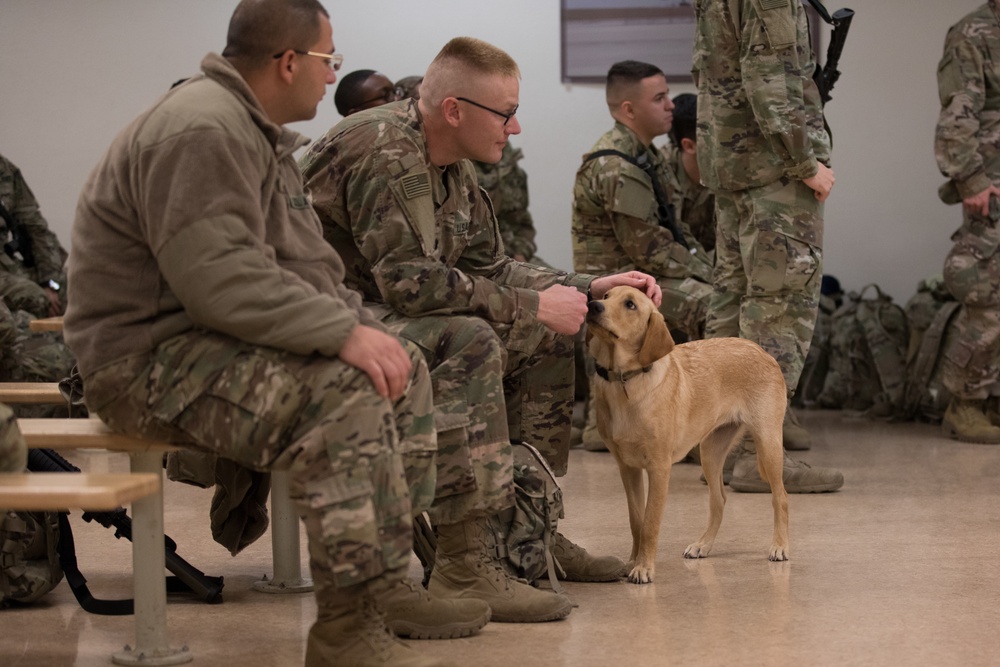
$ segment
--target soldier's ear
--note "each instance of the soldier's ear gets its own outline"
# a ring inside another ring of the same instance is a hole
[[[453,127],[457,127],[460,121],[461,113],[458,103],[458,100],[454,97],[446,97],[441,103],[440,109],[442,116],[447,123]]]
[[[695,140],[688,138],[682,138],[680,143],[680,147],[683,152],[689,154],[696,154],[697,150]]]
[[[624,118],[630,119],[634,118],[634,106],[631,100],[624,100],[619,106],[620,112]]]

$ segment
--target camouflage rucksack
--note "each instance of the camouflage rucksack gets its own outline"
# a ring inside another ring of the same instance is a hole
[[[903,401],[900,407],[900,416],[905,419],[921,418],[933,422],[940,422],[951,398],[951,394],[944,386],[942,380],[942,368],[939,361],[947,339],[949,326],[954,319],[961,304],[953,299],[940,275],[919,282],[917,292],[907,303],[905,309],[910,331],[910,338],[907,353],[907,372]]]
[[[909,339],[908,327],[904,311],[875,285],[871,284],[862,289],[860,293],[851,292],[845,304],[834,313],[830,365],[818,403],[825,408],[866,411],[873,416],[889,417],[896,414],[901,403],[904,389],[906,352]],[[877,293],[874,299],[863,298],[871,287]]]
[[[810,346],[797,387],[792,399],[792,406],[806,408],[815,405],[823,389],[826,377],[829,370],[833,327],[833,314],[838,306],[836,301],[832,296],[820,295],[817,318]]]
[[[0,584],[0,607],[15,603],[29,603],[35,601],[56,586],[64,578],[57,547],[59,540],[59,521],[57,512],[0,511]]]
[[[513,455],[513,475],[515,487],[515,504],[491,519],[500,551],[501,560],[513,575],[531,582],[548,577],[554,588],[558,590],[555,565],[551,550],[555,542],[558,519],[563,517],[562,492],[550,467],[537,449],[522,443],[516,443],[512,445]]]

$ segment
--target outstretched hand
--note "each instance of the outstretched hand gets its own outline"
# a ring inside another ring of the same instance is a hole
[[[394,401],[399,399],[406,390],[410,375],[412,363],[408,354],[396,338],[377,329],[364,325],[357,325],[341,348],[338,355],[340,359],[366,373],[372,381],[378,393],[385,398]]]
[[[655,279],[650,275],[637,271],[628,272],[600,277],[592,281],[590,288],[593,298],[601,299],[611,288],[624,285],[634,287],[642,291],[659,307],[662,301],[662,292]]]

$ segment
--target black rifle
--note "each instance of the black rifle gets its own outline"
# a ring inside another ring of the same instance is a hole
[[[819,0],[807,0],[825,22],[833,26],[830,42],[828,46],[825,65],[821,68],[817,66],[813,78],[818,88],[824,105],[831,99],[831,93],[841,73],[838,69],[839,62],[855,11],[847,8],[839,9],[831,16]]]
[[[27,268],[34,268],[36,264],[33,252],[32,239],[23,224],[0,202],[0,216],[4,221],[12,239],[4,244],[4,250],[11,258],[21,262]]]
[[[660,225],[670,231],[675,241],[679,243],[685,248],[691,249],[677,224],[674,206],[668,199],[653,165],[649,160],[648,155],[644,153],[638,157],[634,157],[620,151],[612,149],[605,149],[592,152],[584,158],[584,164],[594,159],[605,156],[614,156],[619,157],[640,168],[650,179],[657,205],[657,217]]]
[[[75,596],[84,609],[93,613],[116,615],[133,614],[132,600],[119,600],[111,601],[94,599],[86,586],[86,580],[76,566],[76,558],[72,535],[66,515],[60,513],[60,540],[59,551],[61,564]],[[177,545],[169,536],[165,536],[165,566],[174,576],[167,579],[167,592],[176,593],[189,592],[210,605],[222,602],[223,577],[214,577],[206,575],[176,554]],[[115,528],[114,538],[132,540],[132,521],[123,507],[112,511],[86,511],[81,517],[88,522],[95,521],[106,528]],[[78,473],[82,471],[51,449],[30,449],[27,469],[38,472],[57,472]]]

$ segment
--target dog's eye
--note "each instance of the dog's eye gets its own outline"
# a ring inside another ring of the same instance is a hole
[[[636,309],[636,304],[631,300],[629,300],[625,302],[625,306],[627,309],[634,310]]]

